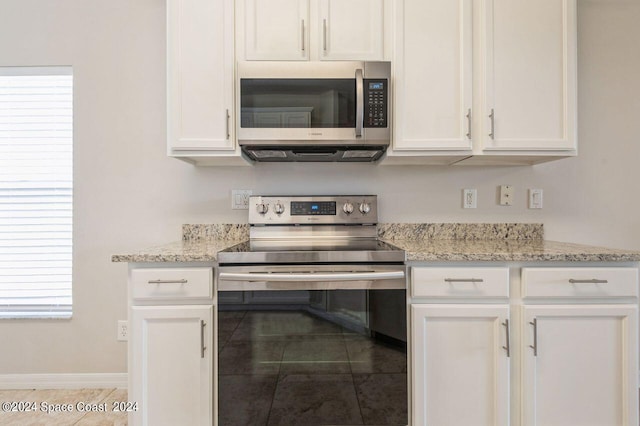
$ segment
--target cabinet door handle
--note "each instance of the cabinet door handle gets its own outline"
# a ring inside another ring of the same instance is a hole
[[[489,137],[492,139],[494,139],[494,135],[495,117],[494,109],[492,107],[490,114],[489,113],[490,125],[490,130]]]
[[[595,284],[604,284],[608,283],[608,280],[596,279],[569,279],[568,282],[572,284],[588,283]]]
[[[205,335],[204,331],[205,331],[206,322],[203,320],[201,320],[201,358],[204,358],[205,356],[205,352],[206,348],[205,343]]]
[[[150,280],[149,279],[148,284],[185,284],[189,281],[185,279],[170,280],[166,280],[158,279],[156,280]]]
[[[501,324],[504,325],[506,329],[506,346],[501,347],[506,350],[506,356],[510,358],[510,334],[509,319],[505,319],[505,320],[506,321]]]
[[[480,278],[445,278],[444,281],[448,283],[480,283],[484,282],[484,280]]]
[[[301,50],[303,52],[305,52],[305,22],[303,18],[301,21],[301,41],[302,45]]]
[[[226,109],[226,137],[228,141],[230,138],[230,118],[229,109]]]
[[[537,320],[535,317],[532,322],[528,323],[533,326],[533,345],[529,345],[529,347],[533,349],[534,356],[538,357],[537,356],[538,352],[537,331]]]
[[[468,130],[466,134],[467,139],[471,139],[472,125],[472,121],[471,110],[469,107],[467,114],[466,114]]]
[[[323,51],[326,52],[327,50],[327,20],[325,19],[323,19]]]

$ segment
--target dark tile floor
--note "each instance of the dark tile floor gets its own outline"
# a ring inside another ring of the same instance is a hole
[[[342,327],[304,312],[274,311],[239,311],[235,312],[219,312],[219,426],[267,425],[272,426],[305,425],[407,425],[406,353],[402,350],[354,333]]]

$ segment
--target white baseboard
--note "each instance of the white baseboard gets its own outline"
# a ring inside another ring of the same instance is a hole
[[[116,388],[127,389],[127,373],[87,373],[85,374],[0,374],[0,389],[68,389],[91,388]]]

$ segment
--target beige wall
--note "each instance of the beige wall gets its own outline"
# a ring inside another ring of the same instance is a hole
[[[380,221],[430,221],[532,221],[545,223],[546,238],[640,250],[640,91],[638,41],[640,37],[640,3],[635,0],[578,0],[579,52],[579,157],[532,167],[454,168],[323,164],[319,165],[281,164],[239,168],[198,168],[165,156],[165,107],[164,0],[1,0],[0,5],[0,65],[74,65],[75,103],[74,318],[69,321],[0,321],[0,373],[126,372],[126,344],[115,342],[116,320],[126,318],[126,265],[109,263],[111,254],[179,239],[181,223],[245,222],[246,212],[230,210],[230,189],[253,189],[255,193],[376,193],[381,201]],[[496,186],[510,183],[516,190],[514,207],[495,206]],[[544,210],[526,209],[526,188],[544,188]],[[478,210],[461,210],[461,188],[478,188]]]

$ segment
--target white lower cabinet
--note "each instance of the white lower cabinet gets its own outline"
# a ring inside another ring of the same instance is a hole
[[[132,311],[133,331],[132,339],[134,340],[132,374],[136,386],[130,400],[137,401],[140,410],[134,423],[144,425],[212,425],[212,401],[213,395],[212,378],[213,372],[211,328],[213,324],[213,306],[190,306],[134,307]]]
[[[140,268],[130,270],[130,293],[132,297],[129,319],[130,328],[129,347],[129,400],[137,403],[137,411],[130,412],[128,424],[137,426],[212,425],[214,417],[214,316],[213,301],[210,297],[212,289],[212,268]]]
[[[505,426],[509,424],[510,384],[510,338],[509,269],[505,267],[412,267],[411,272],[410,342],[411,352],[412,425],[438,426],[443,425]]]
[[[523,309],[521,350],[522,354],[522,426],[547,425],[580,426],[589,425],[638,425],[638,268],[596,268],[584,267],[580,268],[523,268],[522,279]]]
[[[637,330],[637,305],[544,305],[524,307],[523,374],[523,425],[561,425],[565,426],[600,425],[637,425],[638,394],[637,387],[630,388],[636,381],[633,376],[637,368],[637,340],[635,334]]]
[[[507,303],[498,305],[477,305],[473,304],[459,305],[412,304],[411,309],[411,327],[413,396],[413,425],[507,425],[509,421],[509,351],[508,335],[509,307]]]
[[[413,426],[470,425],[560,426],[638,426],[638,267],[595,267],[585,264],[571,267],[520,267],[513,265],[502,268],[415,266],[411,268],[410,324],[412,421]]]

